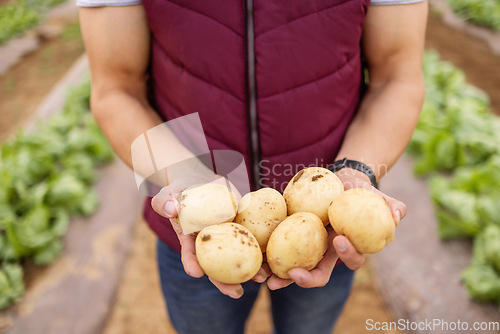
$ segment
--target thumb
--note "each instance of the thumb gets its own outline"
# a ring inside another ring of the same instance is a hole
[[[390,209],[396,224],[396,226],[398,226],[401,220],[406,216],[407,210],[407,206],[402,202],[388,196],[385,196],[386,201]]]
[[[161,196],[161,192],[154,197],[151,202],[152,207],[157,213],[166,218],[173,218],[177,217],[179,210],[179,204],[177,200],[172,195],[166,196]]]
[[[401,220],[406,216],[407,212],[407,208],[406,204],[402,202],[387,195],[381,191],[373,187],[373,191],[383,197],[386,201],[390,209],[395,222],[396,226],[398,226]]]

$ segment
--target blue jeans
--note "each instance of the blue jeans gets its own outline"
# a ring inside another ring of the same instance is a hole
[[[258,294],[260,284],[252,281],[243,284],[244,294],[240,299],[233,299],[220,293],[218,289],[210,282],[206,276],[197,279],[189,276],[184,271],[179,254],[161,241],[157,242],[157,257],[162,290],[171,322],[179,334],[239,334],[244,332],[244,325]],[[335,323],[346,301],[351,289],[354,272],[343,265],[335,268],[331,279],[325,287],[306,289],[293,284],[285,288],[270,292],[272,309],[272,315],[276,334],[331,334]]]

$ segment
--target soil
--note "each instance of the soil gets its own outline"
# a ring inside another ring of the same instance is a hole
[[[37,51],[25,56],[22,60],[7,71],[4,75],[0,76],[0,142],[12,135],[14,131],[29,119],[52,88],[64,75],[77,58],[82,55],[84,49],[80,35],[79,26],[74,19],[64,30],[61,36],[57,38],[43,41],[41,46]],[[58,22],[50,22],[55,25]]]

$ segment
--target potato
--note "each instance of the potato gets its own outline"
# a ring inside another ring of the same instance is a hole
[[[278,225],[271,235],[267,247],[267,261],[273,273],[279,277],[286,279],[290,278],[288,272],[293,268],[300,267],[309,270],[313,269],[322,258],[328,247],[328,234],[321,220],[316,215],[306,212],[300,212],[290,216]]]
[[[223,223],[204,228],[197,236],[195,245],[196,249],[196,257],[201,267],[208,276],[214,279],[225,283],[232,284],[246,282],[256,275],[262,264],[263,257],[256,239],[247,228],[235,223]]]
[[[234,221],[248,228],[256,238],[258,242],[262,252],[265,252],[270,235],[277,225],[287,217],[287,209],[285,201],[282,195],[277,191],[271,188],[262,188],[260,190],[246,194],[239,203],[238,208],[238,213]]]
[[[234,195],[226,185],[220,184],[211,183],[207,184],[190,186],[178,194],[178,198],[180,209],[178,215],[178,222],[185,234],[197,232],[208,226],[225,222],[229,222],[233,220],[237,212],[237,202]]]
[[[333,199],[344,190],[343,185],[339,178],[332,172],[326,168],[318,167],[310,167],[301,170],[295,175],[285,188],[283,195],[287,205],[289,215],[299,212],[309,212],[318,216],[326,227],[328,223],[328,208]]]
[[[331,225],[337,234],[346,236],[354,246],[359,253],[376,253],[383,249],[393,238],[395,230],[395,223],[390,209],[384,198],[369,190],[360,188],[354,188],[344,192],[334,199],[329,209],[329,217]]]

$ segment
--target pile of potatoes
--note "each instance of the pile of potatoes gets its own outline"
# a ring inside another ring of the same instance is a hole
[[[188,188],[179,194],[178,199],[180,206],[178,220],[183,232],[187,234],[196,233],[196,254],[199,264],[209,277],[225,283],[242,283],[252,278],[261,267],[264,252],[272,272],[279,277],[287,279],[289,270],[298,267],[312,270],[322,258],[328,247],[328,235],[326,227],[329,223],[337,234],[346,236],[360,253],[375,253],[381,250],[393,239],[395,224],[392,214],[385,200],[380,196],[369,190],[363,189],[352,189],[345,191],[341,181],[333,172],[321,167],[309,167],[298,172],[289,182],[282,195],[274,189],[265,188],[246,194],[239,202],[227,186],[219,184],[207,184]]]

